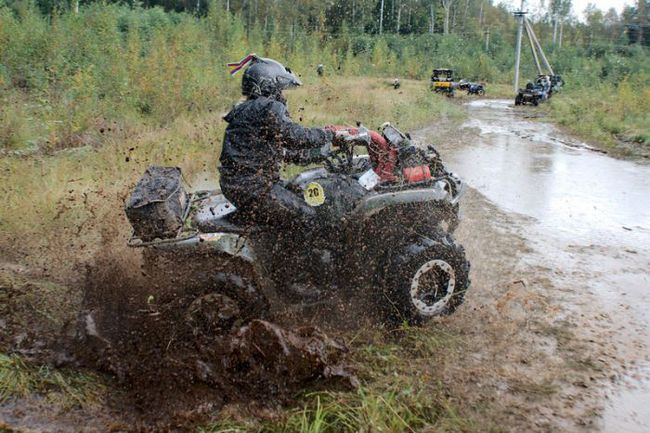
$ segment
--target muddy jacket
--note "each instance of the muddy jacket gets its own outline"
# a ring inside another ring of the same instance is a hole
[[[220,162],[221,183],[234,187],[242,187],[267,190],[274,184],[280,181],[280,169],[283,161],[296,162],[298,151],[312,149],[319,150],[329,146],[333,137],[332,132],[317,128],[306,128],[292,121],[285,105],[281,102],[265,97],[259,97],[244,102],[236,106],[224,118],[229,124],[226,130]]]

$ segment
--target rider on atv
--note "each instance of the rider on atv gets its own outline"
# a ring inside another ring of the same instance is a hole
[[[242,81],[242,93],[247,99],[236,106],[223,118],[229,123],[225,133],[220,161],[220,184],[223,194],[252,222],[269,225],[307,224],[315,218],[317,212],[299,196],[285,188],[280,177],[281,166],[284,161],[305,164],[321,161],[329,155],[334,136],[334,131],[318,128],[306,128],[291,120],[282,90],[302,85],[301,81],[286,67],[274,60],[251,55],[247,59],[251,63],[245,71]]]
[[[197,282],[195,295],[225,296],[249,318],[263,316],[271,305],[277,313],[299,314],[298,303],[333,311],[353,300],[388,319],[415,324],[452,311],[461,304],[469,284],[469,265],[462,247],[451,237],[458,223],[459,200],[465,187],[461,180],[446,169],[434,146],[423,147],[387,122],[378,133],[362,127],[331,126],[309,130],[291,121],[282,94],[283,89],[301,84],[286,67],[272,60],[248,56],[253,62],[246,71],[242,85],[246,100],[229,112],[221,163],[221,191],[195,191],[188,195],[183,188],[180,169],[172,167],[151,167],[137,185],[127,205],[127,214],[135,232],[128,245],[145,248],[143,259],[147,275],[168,275],[172,281]],[[320,166],[307,170],[285,182],[279,176],[283,162],[323,161]],[[365,148],[367,155],[354,155],[355,144]],[[230,65],[241,70],[245,61]]]
[[[233,204],[249,223],[286,229],[293,241],[309,243],[308,232],[318,224],[316,211],[302,197],[287,189],[280,175],[282,164],[288,162],[305,165],[322,161],[328,157],[337,135],[333,128],[306,128],[291,120],[282,90],[302,85],[301,81],[285,66],[274,60],[251,55],[247,58],[250,64],[245,71],[242,81],[242,93],[247,99],[235,106],[224,118],[228,123],[225,133],[220,161],[220,184],[223,195]],[[286,288],[296,296],[302,298],[318,297],[319,293],[311,284],[305,281],[305,268],[310,265],[304,262],[303,257],[292,256],[290,251],[285,251],[286,263],[293,263],[274,270],[283,280],[292,282]]]

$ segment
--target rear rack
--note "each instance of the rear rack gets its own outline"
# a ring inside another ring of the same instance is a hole
[[[136,248],[160,245],[169,244],[187,240],[194,238],[199,234],[199,231],[195,229],[189,232],[185,232],[185,226],[191,210],[192,204],[202,200],[214,193],[213,191],[201,190],[192,193],[183,212],[181,225],[175,237],[171,238],[159,239],[157,238],[151,241],[143,241],[137,236],[133,230],[127,244],[128,247]]]

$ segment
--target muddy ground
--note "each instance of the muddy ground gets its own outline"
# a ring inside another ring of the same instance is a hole
[[[464,305],[453,315],[427,326],[440,327],[459,338],[461,343],[437,356],[434,377],[426,379],[440,382],[465,416],[498,431],[648,431],[648,327],[647,323],[650,213],[647,205],[649,167],[615,161],[596,153],[545,124],[526,120],[530,113],[511,109],[505,102],[469,104],[470,119],[460,131],[442,131],[437,126],[418,132],[418,136],[437,145],[445,161],[471,185],[461,205],[463,220],[456,234],[472,264],[472,286]],[[108,387],[96,403],[80,408],[36,394],[6,401],[0,407],[0,426],[25,431],[77,431],[81,425],[84,431],[158,429],[147,415],[147,404],[132,406],[134,399],[123,399],[126,390],[107,377]],[[188,406],[179,405],[166,429],[187,429],[199,418],[217,417],[223,400],[207,387],[204,394],[194,392]],[[25,300],[27,281],[43,281],[39,273],[9,261],[3,264],[3,286],[14,306],[29,314],[33,299]],[[38,342],[38,337],[19,329],[35,325],[28,320],[13,324],[3,318],[3,346],[16,345],[16,338]],[[359,331],[328,331],[349,344],[352,352],[358,349],[353,340]],[[69,311],[80,305],[81,295],[73,287],[65,305]],[[64,317],[49,321],[51,333],[59,326],[69,326]],[[140,260],[127,256],[126,263]]]
[[[460,136],[440,146],[447,162],[499,212],[489,212],[489,217],[471,222],[478,214],[470,210],[482,200],[465,201],[467,221],[459,234],[476,266],[491,266],[496,275],[485,281],[486,287],[497,283],[498,274],[511,266],[512,278],[523,280],[499,302],[514,300],[524,306],[503,310],[505,320],[522,325],[516,335],[526,338],[538,358],[534,364],[541,368],[537,371],[527,362],[515,369],[529,369],[530,378],[553,396],[546,403],[543,398],[530,408],[527,417],[538,417],[537,427],[574,431],[579,428],[607,431],[645,432],[650,428],[650,390],[648,383],[649,344],[650,236],[650,185],[647,181],[650,171],[649,165],[614,159],[567,135],[551,125],[535,120],[535,110],[514,109],[508,101],[477,101],[468,105],[469,117]],[[503,228],[521,240],[490,255],[490,247],[500,244],[479,239],[472,231],[489,219],[491,227],[498,226],[500,212],[511,221]],[[422,134],[436,141],[435,132],[426,129]],[[502,359],[503,367],[514,365]],[[521,348],[510,354],[516,358]],[[516,318],[518,309],[523,317]]]

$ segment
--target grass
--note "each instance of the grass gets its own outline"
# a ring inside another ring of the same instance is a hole
[[[78,308],[81,298],[79,291],[72,289],[68,286],[44,279],[29,278],[9,271],[0,270],[0,317],[4,318],[5,329],[19,329],[26,330],[31,328],[31,324],[38,321],[41,332],[58,332],[67,324],[73,322],[75,312]],[[4,336],[0,336],[0,352],[5,341]]]
[[[27,397],[35,393],[44,395],[53,402],[56,401],[65,405],[76,405],[84,407],[97,404],[101,401],[104,391],[104,387],[96,376],[73,371],[55,369],[45,366],[34,366],[17,355],[9,355],[0,353],[0,404],[14,397]]]
[[[640,78],[621,81],[617,86],[598,84],[591,88],[569,88],[555,95],[546,107],[553,120],[590,143],[615,153],[630,156],[645,155],[650,157],[650,90]]]
[[[440,373],[447,353],[463,350],[463,338],[439,327],[422,329],[403,328],[394,335],[365,337],[355,344],[352,363],[363,383],[359,389],[352,391],[335,391],[307,393],[300,398],[296,408],[287,409],[278,420],[271,421],[247,420],[227,418],[214,425],[198,430],[202,433],[250,432],[267,433],[280,433],[393,432],[397,433],[422,432],[487,432],[500,430],[495,426],[478,420],[475,408],[469,408],[461,401],[455,398],[440,379]]]

